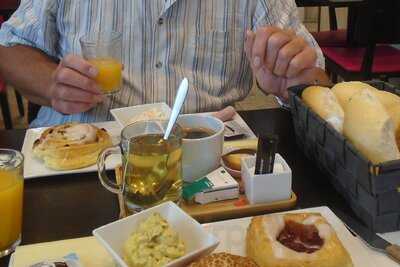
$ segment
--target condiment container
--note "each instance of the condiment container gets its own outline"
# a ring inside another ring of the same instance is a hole
[[[254,174],[256,158],[255,156],[251,156],[242,158],[241,167],[242,179],[244,183],[245,190],[245,194],[250,204],[254,204],[272,202],[289,199],[291,197],[292,189],[292,173],[289,166],[280,154],[276,153],[275,158],[274,169],[272,173],[262,174]]]

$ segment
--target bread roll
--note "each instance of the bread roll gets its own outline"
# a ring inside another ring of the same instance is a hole
[[[387,111],[389,115],[392,119],[394,123],[395,135],[397,146],[400,150],[400,105],[395,105],[388,108],[387,107]]]
[[[384,106],[387,110],[393,107],[394,106],[400,106],[400,97],[392,93],[385,91],[379,90],[377,90],[373,92],[374,94]]]
[[[331,90],[332,90],[343,109],[344,107],[351,97],[351,96],[360,91],[363,89],[366,89],[372,91],[376,91],[377,89],[368,84],[362,82],[356,81],[352,81],[348,82],[344,82],[338,83],[334,86],[333,86]]]
[[[68,123],[62,125],[54,126],[47,129],[41,134],[40,138],[35,141],[33,147],[33,154],[44,162],[45,166],[51,169],[58,170],[68,170],[86,167],[95,164],[99,153],[105,148],[112,145],[111,138],[105,129],[101,129],[89,124]]]
[[[361,91],[353,95],[345,107],[344,134],[361,153],[368,159],[375,164],[400,158],[400,153],[396,144],[395,137],[395,130],[394,123],[383,105],[373,93],[369,90],[361,90]]]
[[[338,102],[335,96],[330,89],[326,87],[316,86],[310,86],[305,89],[302,94],[302,98],[305,103],[316,113],[330,124],[335,129],[342,134],[343,127],[344,113],[342,108]]]
[[[245,257],[243,257],[226,253],[214,253],[200,259],[188,266],[191,267],[258,267],[252,260]]]
[[[352,259],[338,238],[334,230],[328,222],[318,213],[294,213],[292,214],[273,214],[255,217],[252,220],[247,231],[246,244],[246,248],[247,256],[255,261],[259,267],[293,267],[297,266],[306,267],[353,267]]]

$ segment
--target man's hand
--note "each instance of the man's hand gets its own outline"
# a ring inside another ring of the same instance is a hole
[[[68,55],[62,59],[57,68],[53,73],[52,78],[52,84],[51,84],[48,96],[51,102],[51,106],[58,111],[65,114],[71,114],[85,112],[104,100],[104,98],[94,79],[98,73],[97,69],[81,57],[74,55]]]
[[[288,96],[287,88],[291,86],[303,83],[309,83],[320,78],[324,80],[327,78],[323,70],[315,67],[317,56],[315,49],[310,46],[303,38],[298,36],[292,31],[269,26],[260,28],[255,32],[248,31],[246,36],[245,49],[246,55],[259,85],[265,92],[273,94],[286,100]]]

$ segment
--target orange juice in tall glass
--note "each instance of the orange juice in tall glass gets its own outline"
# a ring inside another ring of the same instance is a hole
[[[122,79],[122,64],[118,60],[111,58],[99,58],[97,59],[90,59],[88,60],[93,66],[97,68],[98,72],[96,79],[97,84],[98,84],[104,93],[111,93],[119,89],[121,85]]]
[[[20,242],[21,236],[22,216],[23,194],[23,176],[22,172],[23,168],[23,157],[21,153],[17,151],[4,149],[0,149],[0,257],[10,254]]]
[[[117,92],[120,90],[122,82],[122,34],[114,31],[105,31],[103,32],[92,32],[85,35],[80,38],[82,53],[83,57],[91,63],[98,70],[98,74],[95,80],[104,94],[109,94]]]

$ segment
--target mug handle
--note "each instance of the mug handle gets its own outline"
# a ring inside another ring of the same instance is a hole
[[[122,193],[123,189],[123,186],[115,183],[110,180],[106,172],[106,167],[105,162],[107,158],[113,154],[119,154],[121,153],[121,149],[119,145],[114,146],[110,147],[104,149],[99,155],[97,160],[98,174],[99,179],[102,185],[107,189],[112,192],[117,194]]]

